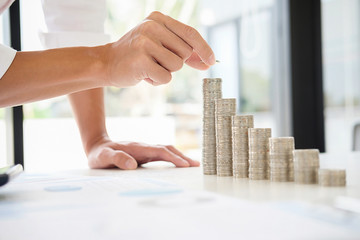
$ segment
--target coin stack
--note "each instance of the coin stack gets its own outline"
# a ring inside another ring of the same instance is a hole
[[[217,167],[217,176],[232,176],[232,136],[231,117],[235,115],[236,111],[236,99],[233,98],[229,99],[216,99],[215,102],[216,129],[216,145]]]
[[[269,138],[269,149],[270,171],[270,181],[282,182],[289,181],[293,180],[294,173],[293,168],[293,159],[294,141],[294,137],[280,137],[276,138]]]
[[[294,182],[294,159],[293,154],[291,154],[291,158],[289,158],[288,167],[288,181],[290,182]],[[295,148],[294,146],[293,151]]]
[[[233,156],[232,154],[233,166],[233,176],[240,178],[248,178],[249,160],[248,134],[248,129],[254,127],[253,115],[232,116],[232,150]]]
[[[319,173],[318,171],[319,177],[319,184],[323,186],[345,186],[346,184],[346,170],[342,169],[319,169]]]
[[[221,78],[204,78],[203,81],[203,132],[202,157],[203,171],[205,175],[216,175],[216,140],[215,117],[215,99],[221,98],[222,96],[221,86],[222,80]]]
[[[301,150],[294,150],[293,152],[294,164],[294,179],[296,183],[307,184],[313,184],[318,182],[319,157],[319,150],[317,149],[305,149]]]
[[[271,136],[271,128],[249,128],[248,131],[249,141],[248,139],[249,149],[249,178],[252,180],[261,180],[268,179],[269,175],[269,153],[268,155],[269,147],[269,139]]]

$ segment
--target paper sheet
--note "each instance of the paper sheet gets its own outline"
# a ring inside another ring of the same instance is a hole
[[[188,191],[170,182],[166,182],[153,178],[127,178],[108,176],[102,177],[29,175],[25,174],[16,181],[0,191],[0,239],[32,239],[217,239],[359,239],[360,231],[359,216],[342,212],[334,209],[323,210],[313,214],[315,208],[305,207],[298,203],[257,204],[203,191]]]

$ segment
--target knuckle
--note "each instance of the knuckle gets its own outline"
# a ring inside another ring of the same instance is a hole
[[[184,54],[183,59],[186,60],[189,58],[190,58],[190,57],[193,53],[193,49],[191,47],[187,47],[184,51],[183,56]]]
[[[151,20],[147,20],[143,22],[139,27],[139,31],[143,34],[145,34],[152,31],[158,24],[155,21]]]
[[[158,19],[162,17],[163,15],[161,12],[157,11],[153,11],[153,13],[152,11],[148,17],[150,19]]]
[[[157,147],[161,152],[166,153],[168,152],[168,148],[167,150],[166,146],[162,145],[158,145]]]
[[[142,23],[138,26],[138,31],[140,36],[145,35],[148,33],[149,29],[151,29],[149,25],[150,25],[150,21],[148,20]]]
[[[137,49],[146,49],[151,48],[152,42],[148,37],[141,35],[143,36],[140,36],[136,39],[135,46]]]
[[[109,154],[108,149],[105,148],[103,149],[96,154],[96,158],[99,159],[105,159],[107,158]]]

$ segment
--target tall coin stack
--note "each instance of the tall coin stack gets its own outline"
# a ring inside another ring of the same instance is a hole
[[[249,161],[249,157],[248,134],[248,129],[254,127],[253,116],[251,115],[243,115],[239,116],[232,116],[232,149],[233,157],[232,155],[233,165],[233,176],[240,178],[248,178]]]
[[[307,184],[314,184],[318,182],[319,157],[319,150],[317,149],[305,149],[301,150],[294,150],[293,152],[294,164],[294,179],[296,183]]]
[[[215,117],[215,100],[222,97],[221,85],[222,81],[221,78],[204,78],[203,81],[203,132],[202,157],[203,171],[205,175],[216,175],[216,140]]]
[[[271,128],[248,128],[249,141],[249,178],[252,180],[261,180],[268,179],[269,175],[269,153],[268,155],[269,147],[269,139],[271,136]]]
[[[233,98],[229,99],[216,99],[215,102],[216,129],[216,145],[217,167],[217,176],[232,176],[232,136],[231,117],[235,115],[236,111],[236,99]]]
[[[345,186],[346,184],[346,170],[342,169],[319,169],[319,184],[323,186]]]
[[[294,137],[280,137],[276,138],[269,138],[269,149],[270,171],[270,180],[278,182],[293,181],[294,172],[293,167],[293,159],[294,141]]]

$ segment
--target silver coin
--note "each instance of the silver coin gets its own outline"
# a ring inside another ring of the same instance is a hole
[[[319,169],[318,173],[319,183],[322,186],[346,186],[346,170],[344,169]]]

